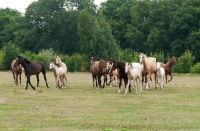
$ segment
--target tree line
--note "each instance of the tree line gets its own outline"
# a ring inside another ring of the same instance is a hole
[[[167,62],[171,56],[181,57],[184,53],[189,51],[193,57],[192,62],[190,66],[197,64],[200,59],[200,55],[198,51],[200,48],[200,0],[140,0],[108,0],[105,2],[101,3],[100,7],[94,4],[94,0],[53,0],[49,1],[45,0],[39,0],[31,3],[27,8],[25,13],[25,15],[14,9],[6,8],[0,8],[0,46],[2,54],[1,53],[2,59],[0,62],[15,56],[16,55],[7,55],[7,57],[3,59],[8,53],[3,52],[10,46],[14,46],[18,50],[14,53],[19,53],[31,52],[33,54],[38,54],[45,50],[52,50],[57,54],[67,55],[67,58],[74,56],[78,54],[86,60],[92,55],[94,55],[99,59],[111,58],[118,59],[124,58],[124,60],[131,56],[127,51],[136,52],[143,52],[149,56],[154,56],[159,54],[162,62]],[[133,53],[133,57],[138,56]]]

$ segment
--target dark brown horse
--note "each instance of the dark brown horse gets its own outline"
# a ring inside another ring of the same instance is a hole
[[[118,61],[116,60],[112,60],[111,63],[112,67],[110,71],[111,71],[111,74],[115,69],[119,69],[119,73],[118,71],[119,75],[118,73],[119,79],[119,88],[118,93],[120,93],[121,89],[122,79],[124,79],[125,87],[125,89],[128,82],[128,78],[126,73],[125,72],[125,62]],[[132,86],[129,85],[129,91],[131,94],[131,88],[130,87]]]
[[[172,67],[173,65],[177,65],[176,59],[177,58],[173,57],[165,64],[161,63],[160,66],[164,68],[165,72],[166,79],[166,83],[171,81],[173,77],[172,74]],[[171,78],[168,82],[167,79],[167,75],[170,75],[171,77]]]
[[[96,79],[96,87],[97,87],[99,86],[104,88],[106,81],[106,68],[107,64],[106,61],[102,60],[98,61],[96,61],[92,63],[90,70],[92,74],[93,80],[93,88],[94,86],[94,82]],[[102,74],[104,78],[103,87],[101,84],[101,78]],[[97,82],[98,80],[98,84]]]
[[[21,64],[25,71],[25,76],[27,77],[26,80],[27,78],[26,82],[26,86],[25,88],[27,91],[28,87],[28,82],[33,89],[34,91],[35,89],[35,87],[33,87],[30,81],[30,76],[32,75],[36,75],[37,81],[37,88],[39,84],[39,73],[42,72],[44,77],[44,79],[46,83],[47,88],[49,88],[47,83],[46,76],[46,72],[45,67],[43,63],[39,61],[35,62],[32,62],[28,60],[27,59],[20,56],[17,56],[16,63],[15,61],[14,67],[15,67],[20,64]]]
[[[19,81],[21,85],[21,80],[22,68],[21,64],[20,64],[15,67],[14,66],[14,65],[16,61],[17,60],[13,60],[11,64],[11,70],[12,72],[15,85],[18,85],[18,75],[19,77]]]

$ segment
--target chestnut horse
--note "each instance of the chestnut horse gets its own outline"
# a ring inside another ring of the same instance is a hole
[[[125,87],[125,89],[128,82],[128,78],[126,73],[125,72],[125,62],[123,62],[115,60],[111,60],[111,62],[110,62],[112,66],[111,71],[110,69],[111,74],[115,69],[118,69],[119,70],[118,74],[119,73],[118,75],[119,79],[119,84],[118,87],[119,85],[118,93],[120,93],[121,89],[122,79],[124,79]],[[129,85],[129,91],[131,94],[131,87],[130,89],[131,85]]]
[[[42,61],[32,62],[30,61],[25,58],[24,58],[21,56],[17,56],[16,63],[15,61],[14,67],[18,66],[20,63],[24,69],[26,78],[27,80],[26,79],[26,84],[25,88],[27,91],[28,87],[28,82],[33,89],[34,91],[35,89],[35,87],[33,87],[30,81],[30,76],[32,75],[36,75],[37,81],[37,88],[39,84],[39,73],[42,72],[44,77],[44,79],[46,83],[47,88],[49,88],[47,83],[46,74],[45,66]]]
[[[142,73],[144,74],[146,85],[146,89],[150,89],[149,86],[149,81],[152,73],[153,74],[154,72],[155,78],[155,89],[156,87],[156,79],[157,73],[156,75],[157,71],[156,67],[156,63],[155,59],[149,59],[142,53],[141,52],[139,58],[140,56],[140,64],[143,64],[143,68]]]
[[[18,75],[19,77],[20,84],[21,84],[21,80],[22,68],[21,64],[20,64],[15,67],[14,66],[14,65],[16,61],[17,60],[13,60],[11,64],[11,70],[12,72],[15,85],[18,85]]]
[[[94,82],[96,79],[96,87],[98,87],[99,86],[104,88],[106,81],[106,68],[107,64],[106,61],[102,60],[98,61],[96,61],[92,63],[91,68],[91,70],[90,70],[92,74],[93,80],[93,88],[94,86]],[[101,84],[101,78],[102,74],[104,78],[103,87]],[[98,80],[98,84],[97,82]]]
[[[173,57],[165,64],[161,63],[160,66],[164,68],[165,72],[166,79],[166,83],[171,81],[173,77],[172,74],[172,67],[173,65],[177,65],[177,62],[175,57]],[[168,82],[167,79],[167,75],[170,75],[171,77],[171,78]]]

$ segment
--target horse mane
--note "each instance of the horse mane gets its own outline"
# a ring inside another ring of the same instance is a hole
[[[29,59],[23,58],[25,61],[26,62],[29,64],[32,62],[28,60]]]

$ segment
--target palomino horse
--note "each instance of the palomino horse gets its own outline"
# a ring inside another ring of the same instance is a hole
[[[24,69],[26,78],[27,80],[26,79],[26,84],[25,88],[27,91],[28,87],[28,82],[33,89],[34,91],[35,89],[35,87],[33,87],[30,81],[30,76],[32,75],[36,75],[37,81],[37,88],[39,84],[39,73],[42,72],[44,77],[44,79],[46,83],[47,88],[49,88],[47,83],[46,74],[45,66],[44,66],[43,62],[39,61],[35,62],[32,62],[21,56],[17,56],[16,63],[15,61],[14,67],[15,67],[20,64],[21,64]]]
[[[125,87],[125,89],[128,81],[127,73],[126,75],[125,70],[125,62],[118,61],[116,60],[112,60],[111,63],[112,67],[110,71],[112,73],[115,69],[119,69],[119,86],[118,93],[120,93],[121,89],[122,79],[124,79]],[[131,92],[130,85],[129,86],[129,92]]]
[[[173,57],[165,64],[161,63],[160,66],[164,68],[165,72],[166,79],[166,83],[171,81],[173,77],[172,74],[172,67],[173,65],[177,65],[177,62],[175,57]],[[168,73],[171,77],[172,78],[168,81],[167,82],[167,77]]]
[[[15,67],[14,66],[14,65],[16,61],[17,60],[13,60],[11,64],[11,69],[13,76],[15,85],[18,85],[18,75],[19,77],[20,84],[21,84],[21,80],[22,68],[21,64],[20,64]]]
[[[96,79],[96,87],[98,87],[99,86],[104,88],[106,81],[106,68],[107,64],[106,61],[102,60],[98,61],[96,61],[92,63],[91,67],[91,71],[93,79],[93,88],[94,86],[94,82]],[[103,74],[104,78],[103,87],[101,84],[101,77]],[[97,82],[98,80],[98,84]]]
[[[60,60],[62,59],[58,56],[56,56],[56,63],[58,67],[62,67],[65,68],[66,71],[65,74],[67,73],[67,67],[65,63]],[[63,84],[66,83],[67,84],[67,80],[66,75],[62,75],[64,76],[60,76],[61,81]],[[65,79],[65,82],[64,81]],[[68,85],[66,85],[66,86],[67,86]]]
[[[155,89],[156,87],[156,72],[157,74],[156,65],[156,61],[153,59],[147,59],[147,57],[142,53],[141,52],[139,58],[140,56],[140,64],[143,64],[143,69],[142,73],[144,74],[146,85],[146,89],[150,89],[149,86],[149,80],[151,76],[151,74],[153,74],[154,72],[155,78]]]
[[[53,69],[54,75],[55,76],[56,88],[58,88],[56,87],[63,88],[61,87],[67,85],[67,84],[66,82],[65,84],[66,81],[67,82],[66,76],[66,68],[62,67],[58,67],[52,62],[50,62],[49,69]],[[61,78],[62,81],[61,82],[62,83],[60,87],[59,84],[59,79]],[[63,81],[61,77],[62,77],[65,76],[64,78],[65,78],[65,80],[65,82]]]

